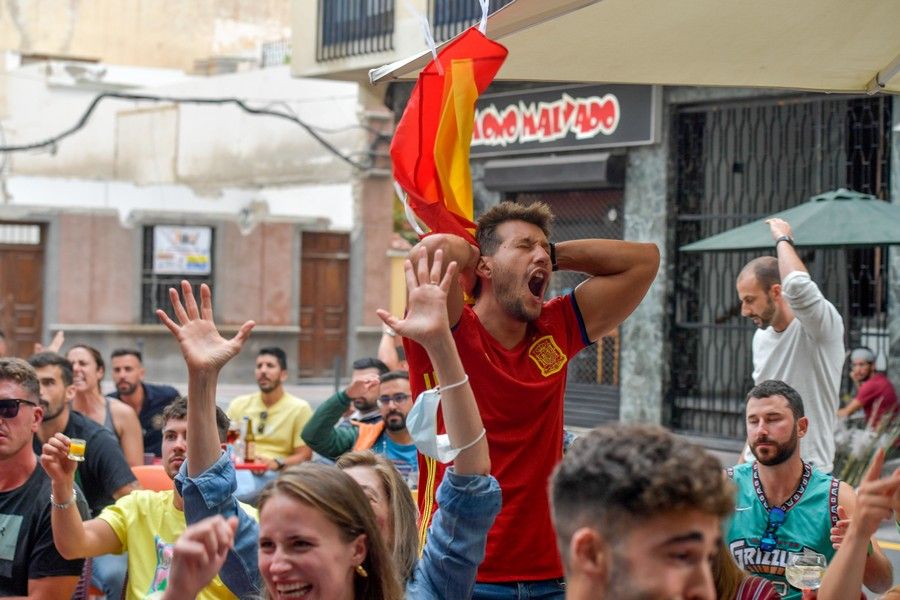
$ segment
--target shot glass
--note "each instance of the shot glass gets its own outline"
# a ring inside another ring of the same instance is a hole
[[[71,438],[68,455],[68,459],[79,462],[84,461],[84,456],[86,445],[86,441],[83,439],[75,438]]]

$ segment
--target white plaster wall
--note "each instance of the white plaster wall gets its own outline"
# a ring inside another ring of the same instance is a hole
[[[263,221],[294,221],[303,226],[349,232],[353,223],[353,197],[351,183],[317,184],[253,188],[225,187],[216,195],[204,196],[183,185],[162,185],[142,186],[120,181],[104,181],[51,177],[14,176],[7,180],[8,202],[0,208],[0,218],[25,218],[28,214],[65,211],[91,211],[105,209],[116,209],[122,223],[129,227],[156,220],[198,216],[223,218],[234,221],[246,231]]]

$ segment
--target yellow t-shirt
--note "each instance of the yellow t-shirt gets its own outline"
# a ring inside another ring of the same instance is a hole
[[[239,421],[245,416],[251,418],[254,431],[256,452],[259,456],[270,459],[287,457],[293,454],[295,449],[305,445],[301,437],[301,433],[305,425],[312,415],[313,411],[308,402],[286,393],[270,407],[266,407],[262,400],[261,392],[237,397],[231,403],[226,411],[229,418],[234,421]]]
[[[127,599],[141,600],[149,594],[166,589],[174,544],[186,527],[185,514],[173,505],[174,490],[157,492],[146,490],[137,490],[121,498],[103,510],[97,518],[104,520],[110,525],[122,544],[122,551],[128,551],[128,576]],[[203,600],[226,599],[230,600],[236,598],[217,576],[199,593],[198,598]],[[258,519],[257,510],[242,503],[242,508],[255,519]]]

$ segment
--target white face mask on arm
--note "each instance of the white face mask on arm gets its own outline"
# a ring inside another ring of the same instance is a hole
[[[485,429],[472,441],[460,448],[454,448],[451,443],[448,434],[437,434],[437,412],[441,399],[440,386],[422,392],[407,415],[406,422],[406,427],[413,440],[418,451],[445,464],[452,462],[460,452],[474,445],[485,435]],[[468,381],[467,375],[464,380],[446,387],[445,389],[462,385]]]

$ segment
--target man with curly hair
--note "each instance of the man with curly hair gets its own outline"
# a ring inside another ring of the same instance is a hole
[[[596,428],[575,442],[554,472],[550,486],[552,515],[567,582],[566,598],[570,600],[665,598],[715,599],[715,593],[710,564],[721,543],[721,523],[733,510],[732,488],[723,478],[719,462],[702,449],[656,425],[619,425]]]

